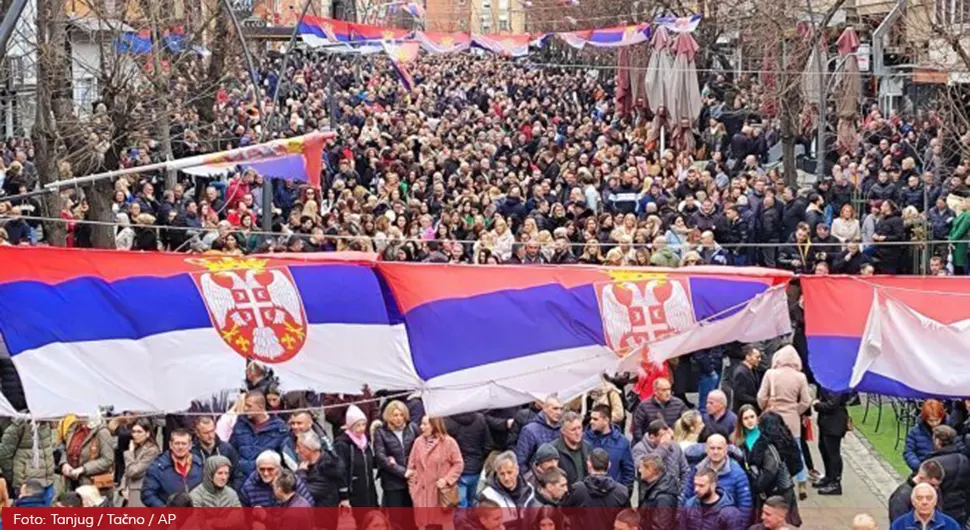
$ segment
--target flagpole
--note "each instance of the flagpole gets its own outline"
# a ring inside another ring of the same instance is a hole
[[[258,158],[249,159],[238,156],[252,152],[256,149],[269,145],[292,142],[300,139],[321,136],[325,138],[332,138],[335,134],[331,132],[317,132],[298,137],[285,139],[233,149],[219,153],[213,153],[197,155],[190,157],[121,169],[75,178],[57,181],[45,185],[45,189],[54,190],[106,179],[146,172],[170,170],[180,170],[213,162],[246,164],[246,162],[258,160]],[[216,155],[221,155],[217,160]]]

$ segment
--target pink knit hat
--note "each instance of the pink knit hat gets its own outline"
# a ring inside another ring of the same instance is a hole
[[[355,405],[350,405],[346,411],[344,428],[347,429],[351,428],[355,424],[360,421],[366,422],[367,418],[360,408]]]

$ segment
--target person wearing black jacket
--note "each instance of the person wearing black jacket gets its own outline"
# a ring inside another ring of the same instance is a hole
[[[563,503],[564,508],[585,508],[579,516],[582,523],[577,527],[586,530],[607,530],[611,528],[617,513],[630,505],[630,497],[628,488],[612,479],[608,473],[610,463],[608,454],[605,450],[598,448],[592,451],[587,461],[588,476],[580,482],[572,485],[572,490]]]
[[[810,235],[810,229],[808,223],[799,222],[795,231],[789,238],[786,245],[781,247],[778,260],[778,264],[783,267],[797,273],[805,273],[814,269],[815,257],[815,253],[811,246]]]
[[[851,241],[846,244],[846,250],[837,254],[831,271],[838,274],[854,275],[858,275],[863,265],[870,262],[868,256],[861,252],[859,241]]]
[[[907,513],[913,509],[911,497],[913,489],[917,484],[924,483],[928,483],[938,490],[944,478],[944,472],[942,467],[938,461],[928,460],[921,464],[917,472],[908,478],[894,490],[890,497],[888,502],[889,514],[889,520],[894,521]]]
[[[344,477],[348,486],[348,493],[351,506],[357,508],[378,507],[378,498],[373,471],[375,466],[373,450],[371,445],[364,434],[366,418],[361,410],[355,405],[351,405],[347,410],[344,432],[339,435],[334,442],[334,451],[344,463],[345,469]],[[363,515],[364,510],[355,510],[355,518],[358,514]]]
[[[820,387],[818,399],[814,402],[813,407],[818,414],[817,420],[819,433],[819,450],[821,454],[825,471],[824,478],[815,484],[819,489],[819,495],[842,495],[841,481],[843,468],[843,462],[841,452],[841,442],[848,430],[849,415],[846,406],[852,397],[851,393],[834,393]]]
[[[457,443],[463,459],[464,466],[458,483],[460,508],[471,507],[477,492],[477,488],[486,457],[493,447],[490,429],[483,413],[477,412],[468,412],[445,418],[445,425],[448,432],[452,434]]]
[[[641,518],[641,530],[673,530],[676,526],[676,517],[680,490],[678,476],[666,472],[662,457],[656,455],[651,455],[642,459],[639,463],[640,482],[638,486],[638,505]]]
[[[485,418],[489,426],[493,443],[498,450],[506,450],[514,447],[515,443],[510,441],[511,430],[517,413],[521,410],[520,406],[492,409],[485,413]]]
[[[516,447],[521,429],[535,420],[542,409],[543,402],[539,401],[535,401],[528,406],[518,410],[509,429],[509,433],[507,443],[512,450]]]
[[[300,460],[298,474],[304,481],[313,498],[315,508],[335,508],[341,505],[347,505],[349,497],[349,492],[345,477],[346,471],[344,462],[335,452],[325,447],[319,436],[312,430],[299,435],[296,442],[296,450]]]
[[[970,458],[963,454],[962,447],[957,444],[957,434],[955,429],[947,425],[938,425],[933,430],[933,442],[935,450],[925,460],[938,462],[943,468],[944,477],[940,487],[940,510],[956,520],[962,526],[967,522],[967,500],[970,495]]]
[[[777,244],[781,241],[783,226],[783,210],[776,201],[774,194],[770,193],[766,193],[762,203],[762,207],[760,211],[760,218],[756,221],[757,225],[757,243],[771,243],[776,244],[762,247],[760,252],[761,258],[761,262],[768,267],[775,267],[777,263]]]
[[[877,244],[875,254],[877,270],[881,274],[896,274],[899,265],[900,257],[904,248],[898,243],[904,240],[905,234],[903,222],[899,211],[893,201],[884,201],[880,207],[883,218],[876,224],[873,239],[875,243],[888,243],[883,245]]]
[[[407,466],[412,446],[418,435],[417,429],[410,420],[407,407],[403,402],[395,400],[389,403],[383,412],[383,424],[374,430],[373,443],[378,473],[383,492],[383,507],[388,508],[410,508],[412,504],[407,483]]]
[[[799,224],[806,220],[806,210],[810,200],[805,196],[798,196],[785,206],[783,217],[783,228],[782,237],[786,238],[795,232]]]
[[[750,405],[760,412],[757,402],[757,396],[761,383],[761,377],[758,371],[761,361],[761,351],[751,345],[745,345],[744,350],[744,359],[735,368],[732,380],[732,409],[736,414],[743,405]]]
[[[295,450],[300,460],[299,469],[295,472],[305,483],[313,499],[313,508],[330,508],[321,512],[323,527],[329,529],[337,528],[339,512],[333,508],[349,506],[349,493],[344,462],[333,450],[327,447],[315,431],[311,430],[298,435],[295,445]]]

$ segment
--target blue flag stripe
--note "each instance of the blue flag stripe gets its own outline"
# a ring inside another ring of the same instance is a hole
[[[53,285],[36,282],[16,282],[0,285],[0,311],[5,316],[0,322],[0,330],[12,355],[52,343],[120,339],[135,339],[172,331],[213,327],[202,297],[190,276],[184,274],[166,278],[138,277],[112,282],[92,277],[81,278]],[[292,266],[290,270],[301,296],[309,323],[391,324],[376,275],[372,269],[350,265]]]

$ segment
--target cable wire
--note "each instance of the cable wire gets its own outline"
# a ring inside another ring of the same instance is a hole
[[[201,228],[160,225],[149,225],[127,224],[115,222],[26,215],[20,215],[16,218],[33,221],[133,228],[143,228],[157,230],[170,230],[205,233],[219,230],[219,228]],[[942,245],[960,243],[970,243],[970,238],[961,240],[938,240],[883,242],[864,243],[859,245],[884,246],[905,246]],[[430,239],[407,237],[395,237],[387,235],[387,243],[426,243],[431,241],[455,243],[466,245],[480,244],[482,240],[440,239]],[[765,243],[718,243],[718,247],[727,249],[736,248],[776,248],[793,244],[788,242],[769,242]],[[323,238],[347,241],[374,241],[374,236],[364,235],[337,234],[331,235],[325,234]],[[263,235],[273,237],[306,237],[307,234],[288,232],[278,232],[258,230],[248,230],[245,234]],[[808,246],[819,248],[844,248],[846,243],[812,243]],[[693,249],[700,248],[700,243],[694,244],[668,244],[667,247]],[[653,248],[652,243],[629,243],[630,248]],[[239,233],[244,232],[241,228],[233,226],[228,233]],[[600,243],[601,246],[620,247],[621,243]],[[571,247],[585,247],[585,242],[569,243]],[[0,221],[11,218],[13,216],[0,216]]]

